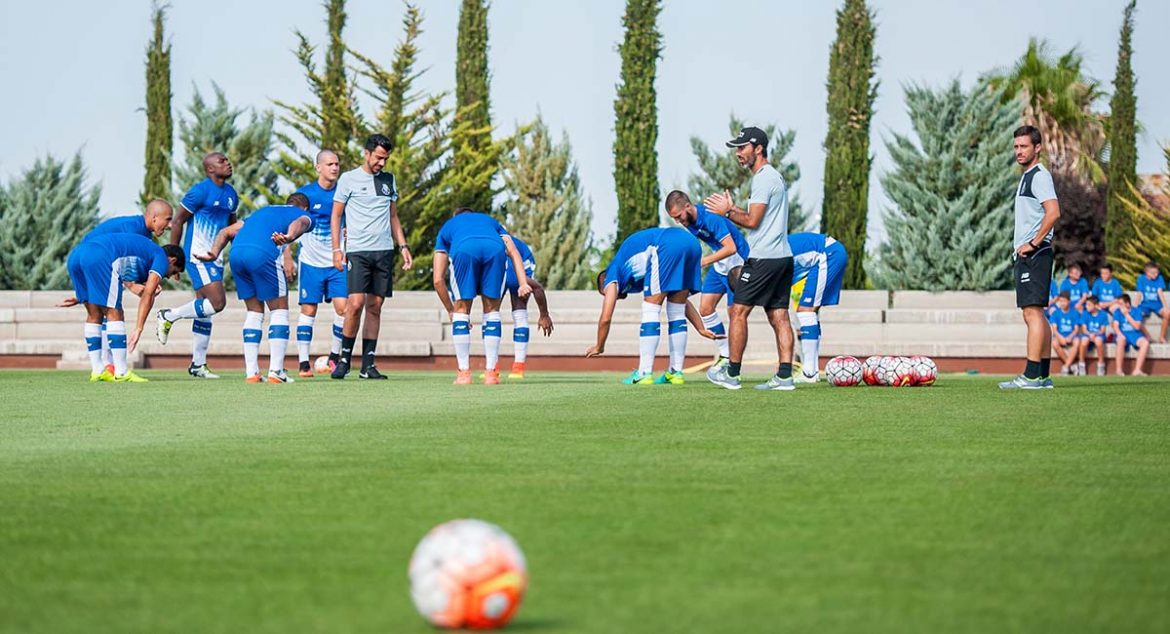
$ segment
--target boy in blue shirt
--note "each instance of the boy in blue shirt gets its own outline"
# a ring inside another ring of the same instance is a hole
[[[1094,295],[1089,295],[1085,301],[1085,310],[1081,316],[1083,336],[1081,354],[1082,374],[1084,373],[1083,364],[1086,357],[1088,348],[1094,347],[1097,355],[1096,374],[1103,377],[1106,373],[1106,348],[1111,322],[1109,312],[1101,310],[1098,298]]]
[[[1083,309],[1083,302],[1090,292],[1088,281],[1082,277],[1083,272],[1080,266],[1073,264],[1068,269],[1068,274],[1066,278],[1062,280],[1058,288],[1058,294],[1061,292],[1067,292],[1072,306],[1075,310],[1079,311]]]
[[[1118,376],[1125,376],[1123,361],[1127,351],[1133,349],[1137,351],[1137,358],[1132,376],[1144,376],[1142,369],[1149,349],[1150,341],[1141,320],[1140,308],[1132,307],[1131,297],[1127,294],[1123,294],[1120,298],[1119,305],[1114,311],[1112,317],[1112,323],[1117,342],[1116,366]]]
[[[1050,318],[1053,337],[1053,349],[1062,363],[1061,375],[1072,375],[1077,373],[1076,368],[1077,356],[1081,348],[1081,322],[1079,314],[1071,306],[1069,293],[1063,290],[1057,297],[1055,309]]]
[[[1113,277],[1113,270],[1110,264],[1104,264],[1099,270],[1099,277],[1093,284],[1091,288],[1091,294],[1097,299],[1100,310],[1108,314],[1115,308],[1120,295],[1124,292],[1119,281]]]
[[[286,205],[264,207],[254,212],[245,220],[236,222],[220,231],[207,253],[195,255],[202,262],[218,261],[227,243],[233,243],[229,261],[236,286],[238,298],[244,301],[247,311],[243,326],[244,355],[246,370],[245,383],[261,383],[258,356],[266,303],[271,313],[268,333],[270,346],[270,368],[266,382],[277,384],[294,382],[283,369],[289,338],[287,279],[282,260],[282,248],[312,228],[312,219],[308,212],[309,200],[304,194],[294,193],[287,198]]]
[[[1137,309],[1140,315],[1139,319],[1143,321],[1151,314],[1159,315],[1161,322],[1159,342],[1166,343],[1167,328],[1170,323],[1170,307],[1165,298],[1166,284],[1160,273],[1158,264],[1152,261],[1145,264],[1144,275],[1137,277],[1136,289],[1142,296],[1141,302]]]

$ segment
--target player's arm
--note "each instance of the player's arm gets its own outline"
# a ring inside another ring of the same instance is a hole
[[[413,259],[399,220],[396,202],[392,202],[390,208],[390,224],[394,239],[398,245],[403,258],[403,270],[411,270],[413,263]]]
[[[735,254],[738,251],[733,238],[730,234],[721,239],[721,248],[717,251],[713,252],[701,259],[701,266],[705,267],[709,265],[722,260]]]
[[[686,318],[701,336],[710,339],[721,339],[727,337],[718,335],[708,330],[703,323],[701,316],[697,309],[696,310],[689,299],[685,303]]]
[[[135,349],[148,318],[152,313],[154,302],[163,277],[153,270],[149,273],[143,288],[138,308],[135,328],[129,336],[127,349],[131,354]]]
[[[285,272],[287,278],[291,279],[296,276],[296,262],[293,255],[293,247],[291,244],[286,246],[282,249],[283,253],[283,265]]]
[[[446,275],[449,264],[449,256],[447,252],[443,251],[436,251],[433,256],[432,264],[433,272],[433,284],[441,302],[449,315],[453,314],[454,308],[446,282]]]
[[[518,288],[517,292],[520,297],[526,297],[532,292],[532,288],[529,284],[521,256],[515,246],[514,242],[510,236],[506,234],[500,234],[505,246],[507,254],[511,261],[518,280]]]
[[[193,214],[180,203],[174,213],[169,240],[169,244],[180,245],[181,243],[184,225],[191,219]]]
[[[338,270],[342,272],[345,268],[345,255],[341,247],[341,225],[345,207],[345,202],[334,201],[331,214],[330,230],[331,238],[333,266]]]
[[[547,298],[544,287],[534,278],[528,278],[528,282],[532,289],[532,294],[535,299],[539,311],[538,328],[547,336],[551,335],[553,328],[553,323],[548,309]]]
[[[618,286],[616,282],[606,284],[604,295],[603,304],[597,327],[597,341],[595,345],[587,349],[585,356],[590,357],[598,356],[604,353],[605,346],[612,322],[613,315],[618,297]]]
[[[1061,215],[1059,204],[1055,198],[1043,201],[1042,205],[1044,212],[1039,228],[1034,239],[1043,239],[1054,227]],[[1027,255],[1035,251],[1037,245],[1032,242],[1028,242],[1020,246],[1017,252],[1020,255]]]
[[[290,244],[306,232],[311,226],[311,219],[307,216],[300,216],[287,227],[285,233],[274,232],[271,237],[272,241],[279,246],[285,246]]]
[[[244,223],[243,221],[238,221],[226,227],[217,234],[212,246],[207,254],[194,254],[197,259],[208,262],[216,260],[222,252],[226,245],[233,240]]]
[[[762,220],[766,211],[766,203],[750,203],[747,212],[734,204],[730,192],[725,190],[722,194],[714,194],[705,199],[704,203],[710,211],[726,217],[737,225],[750,229],[754,229],[758,227]]]

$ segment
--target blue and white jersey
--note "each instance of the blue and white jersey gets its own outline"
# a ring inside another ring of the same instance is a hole
[[[836,240],[819,233],[804,232],[788,235],[788,241],[793,254],[793,270],[792,283],[795,284],[809,275],[811,271],[818,267],[821,259],[826,257],[828,247],[836,244]]]
[[[299,218],[304,217],[312,218],[308,212],[297,207],[288,205],[280,205],[261,208],[248,216],[233,241],[232,251],[239,249],[254,249],[261,250],[273,260],[281,255],[281,249],[272,240],[272,233],[285,233],[290,225]]]
[[[1121,284],[1116,278],[1112,278],[1108,282],[1098,279],[1093,283],[1091,292],[1100,302],[1105,303],[1111,302],[1116,300],[1124,293]]]
[[[322,188],[319,182],[315,181],[298,189],[297,193],[304,194],[309,200],[308,214],[313,222],[312,230],[303,234],[298,240],[300,247],[298,258],[301,264],[320,268],[333,267],[332,254],[331,220],[333,201],[336,185],[331,189]]]
[[[695,205],[696,214],[695,221],[684,228],[690,233],[713,250],[717,251],[723,248],[723,240],[730,235],[736,245],[736,253],[713,264],[713,270],[722,275],[727,275],[732,268],[743,265],[745,260],[749,257],[749,247],[743,235],[733,223],[725,217],[708,212],[703,204]]]
[[[118,274],[122,281],[145,283],[150,272],[156,272],[160,278],[165,277],[169,268],[169,262],[162,248],[151,239],[140,235],[127,233],[111,233],[92,237],[85,241],[79,248],[95,253],[101,253],[103,261],[109,261],[112,271]]]
[[[151,231],[147,228],[144,215],[139,214],[110,218],[100,223],[84,236],[83,240],[92,237],[114,233],[135,234],[149,238],[153,237]]]
[[[533,277],[535,273],[536,265],[533,254],[530,247],[522,240],[514,236],[510,236],[519,254],[525,269],[526,276]],[[511,258],[507,258],[505,266],[506,274],[515,277],[512,265]]]
[[[1058,289],[1058,294],[1065,291],[1069,292],[1071,303],[1075,305],[1083,297],[1089,294],[1089,287],[1088,282],[1084,277],[1074,282],[1070,278],[1066,278],[1060,282]]]
[[[1085,326],[1087,334],[1092,335],[1106,334],[1109,328],[1111,320],[1109,315],[1106,311],[1098,310],[1095,314],[1089,311],[1082,312],[1082,324]]]
[[[238,207],[239,201],[237,193],[231,185],[225,182],[223,186],[217,186],[209,177],[191,187],[181,201],[182,207],[192,214],[185,226],[184,245],[189,261],[197,263],[196,254],[204,254],[211,250],[216,235],[229,224]],[[222,254],[215,264],[222,266]]]
[[[1054,310],[1050,318],[1051,323],[1055,326],[1057,331],[1061,336],[1068,337],[1074,335],[1081,323],[1080,313],[1070,306],[1067,310],[1062,310],[1058,308]]]
[[[461,244],[466,241],[480,239],[485,239],[501,241],[500,236],[507,235],[507,231],[497,220],[486,214],[477,212],[464,212],[449,219],[442,226],[436,238],[434,251],[450,253],[459,249]]]
[[[1142,296],[1141,306],[1146,307],[1157,308],[1161,306],[1161,300],[1158,294],[1159,289],[1163,291],[1167,288],[1165,282],[1161,273],[1152,279],[1143,273],[1137,278],[1136,285],[1136,289]]]
[[[1119,324],[1120,329],[1123,334],[1141,334],[1141,330],[1132,324],[1126,319],[1127,315],[1133,318],[1140,323],[1141,313],[1135,307],[1131,307],[1128,313],[1123,306],[1120,306],[1113,311],[1112,318],[1113,322]]]

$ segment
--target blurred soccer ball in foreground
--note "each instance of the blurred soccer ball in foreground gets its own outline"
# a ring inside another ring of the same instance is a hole
[[[448,628],[492,629],[504,626],[514,615],[523,597],[528,581],[525,559],[516,542],[498,526],[475,519],[461,519],[444,523],[434,528],[422,539],[413,552],[409,569],[412,599],[417,610],[431,625]]]
[[[314,365],[315,371],[318,373],[326,373],[331,372],[329,357],[325,355],[316,358]]]

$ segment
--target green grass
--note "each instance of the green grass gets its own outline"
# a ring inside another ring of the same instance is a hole
[[[430,526],[455,517],[479,517],[499,524],[515,536],[528,557],[532,584],[513,628],[549,632],[827,632],[1167,631],[1170,627],[1170,380],[1061,379],[1053,392],[1000,393],[988,377],[946,377],[933,389],[801,388],[795,393],[724,392],[697,378],[688,386],[621,386],[616,375],[534,373],[526,384],[455,388],[446,374],[396,374],[386,383],[306,381],[290,386],[245,386],[238,376],[212,384],[170,373],[146,372],[156,381],[143,385],[87,384],[79,372],[0,372],[0,631],[429,632],[410,605],[405,572],[411,549]]]

